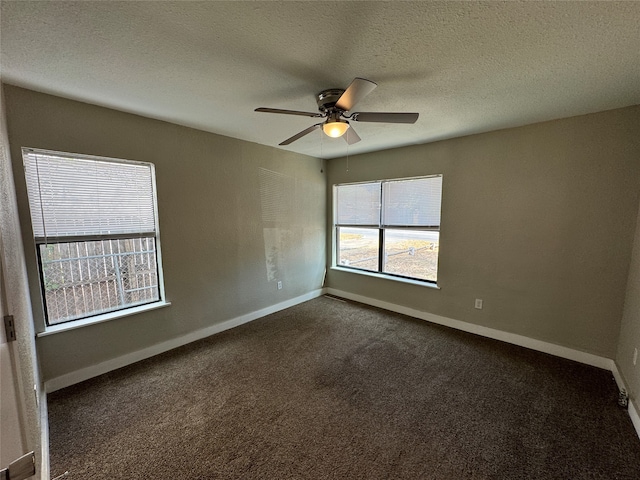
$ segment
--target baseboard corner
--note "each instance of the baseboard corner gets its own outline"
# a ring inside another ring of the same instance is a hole
[[[50,477],[49,432],[48,411],[47,396],[44,385],[43,383],[38,393],[38,399],[40,422],[40,469],[38,477],[42,480],[49,480]]]
[[[638,407],[631,398],[628,403],[628,413],[637,434],[640,439],[640,416],[639,412]],[[619,390],[624,390],[628,392],[630,391],[615,361],[611,359],[611,371],[614,377],[616,383]]]
[[[633,401],[629,401],[628,409],[628,413],[631,419],[633,425],[639,438],[640,438],[640,416],[639,411],[636,405]]]

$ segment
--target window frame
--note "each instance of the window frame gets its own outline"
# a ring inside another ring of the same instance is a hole
[[[98,323],[170,305],[166,300],[160,238],[155,167],[153,163],[109,157],[64,152],[27,147],[23,147],[21,151],[25,170],[25,181],[27,181],[26,162],[27,155],[32,154],[82,160],[143,166],[149,168],[154,227],[152,231],[132,233],[97,234],[58,236],[45,237],[37,237],[34,232],[34,226],[31,211],[31,193],[27,191],[29,222],[34,243],[37,267],[38,283],[40,287],[44,331],[38,333],[38,336],[72,329],[87,325]],[[51,323],[49,319],[41,245],[68,244],[107,240],[141,239],[143,238],[153,239],[158,298],[126,305],[118,305],[111,309],[93,311],[81,316]]]
[[[343,183],[333,185],[333,244],[332,253],[333,259],[332,268],[339,269],[359,274],[377,277],[438,288],[438,274],[435,280],[413,277],[384,271],[385,266],[384,262],[386,246],[385,245],[385,230],[433,231],[438,232],[438,252],[437,263],[439,267],[440,253],[440,241],[441,219],[438,226],[386,225],[383,220],[384,204],[384,184],[401,181],[416,180],[439,177],[443,180],[443,174],[430,174],[425,176]],[[338,217],[338,188],[342,186],[355,185],[376,184],[380,185],[379,204],[379,219],[378,224],[360,224],[340,223]],[[339,264],[340,256],[340,228],[365,229],[373,229],[378,231],[378,247],[377,258],[378,266],[377,270],[371,270],[348,265]],[[440,193],[440,203],[442,200],[442,187]]]

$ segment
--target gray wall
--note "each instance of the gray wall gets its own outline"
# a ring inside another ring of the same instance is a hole
[[[629,274],[618,348],[616,362],[628,388],[630,398],[634,401],[636,408],[640,408],[640,211],[636,227],[632,257]],[[638,349],[637,365],[633,365],[634,349]]]
[[[37,339],[44,379],[49,379],[180,336],[306,293],[320,287],[325,261],[325,245],[332,246],[324,221],[331,220],[331,185],[335,183],[415,176],[444,173],[439,290],[328,270],[327,286],[459,320],[506,331],[615,359],[619,336],[637,335],[638,317],[626,312],[622,335],[620,328],[638,205],[640,180],[640,106],[348,158],[329,160],[326,180],[320,160],[6,85],[7,113],[13,162],[36,324],[42,326],[42,313],[19,148],[23,146],[149,161],[156,165],[165,285],[171,307]],[[629,363],[628,346],[622,338],[619,363]],[[473,309],[474,298],[484,298],[484,310]],[[276,290],[276,280],[283,280],[284,290]],[[329,208],[325,208],[325,193],[329,191]]]
[[[443,173],[443,195],[438,290],[334,270],[328,270],[326,286],[450,318],[501,330],[615,359],[638,206],[640,181],[640,106],[627,108],[427,144],[333,160],[328,165],[328,219],[331,223],[331,185],[338,183],[416,176]],[[474,298],[484,299],[484,309],[474,310]],[[327,246],[331,248],[331,235],[328,231]]]
[[[287,300],[320,288],[325,266],[325,201],[326,181],[320,160],[268,147],[6,85],[7,115],[14,173],[37,329],[42,329],[43,313],[38,284],[34,245],[30,229],[20,148],[24,146],[152,162],[156,167],[161,244],[167,300],[173,304],[169,307],[78,329],[38,338],[37,345],[43,376],[47,380],[148,347]],[[277,290],[277,280],[283,281],[283,290]]]

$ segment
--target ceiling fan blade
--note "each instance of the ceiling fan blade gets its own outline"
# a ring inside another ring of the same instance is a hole
[[[323,123],[319,123],[312,126],[287,139],[279,144],[280,146],[292,144],[291,143],[314,131],[319,128],[322,124]]]
[[[348,144],[351,145],[361,141],[361,139],[352,126],[349,127],[343,136],[343,137]]]
[[[377,84],[369,80],[361,78],[355,78],[340,97],[336,103],[336,107],[342,110],[347,111],[351,110],[356,104],[377,87]]]
[[[295,115],[311,117],[323,117],[324,115],[320,113],[308,112],[292,110],[278,109],[268,108],[264,107],[260,107],[255,109],[256,112],[273,113],[282,114]]]
[[[377,112],[359,112],[353,114],[349,119],[360,122],[369,122],[392,123],[397,123],[412,124],[416,122],[419,116],[419,113],[399,113]]]

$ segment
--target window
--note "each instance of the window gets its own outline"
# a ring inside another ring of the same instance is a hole
[[[442,175],[434,175],[429,177],[339,185],[334,187],[336,243],[336,264],[342,267],[381,273],[389,276],[415,279],[433,283],[437,281],[441,200],[442,192]]]
[[[37,250],[40,277],[44,300],[46,322],[49,326],[159,301],[162,295],[162,288],[160,271],[154,166],[150,163],[136,162],[23,148],[23,156],[33,231]]]

